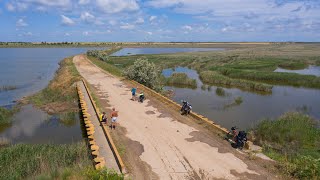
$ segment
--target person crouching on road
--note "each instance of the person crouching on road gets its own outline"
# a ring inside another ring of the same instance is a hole
[[[111,117],[111,124],[110,128],[112,129],[113,127],[115,129],[117,121],[118,115],[118,111],[115,110],[115,108],[112,108]]]
[[[107,124],[107,116],[105,112],[103,112],[101,116],[101,122]]]

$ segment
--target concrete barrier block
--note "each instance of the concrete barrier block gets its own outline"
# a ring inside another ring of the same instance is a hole
[[[91,127],[86,128],[87,131],[94,131],[95,130],[93,126]]]
[[[89,123],[85,125],[87,128],[93,127],[95,126],[91,123]]]
[[[91,144],[90,149],[94,151],[99,150],[99,146],[95,145],[92,145]]]
[[[99,151],[95,150],[97,151],[93,151],[90,153],[94,156],[99,156],[100,155]]]
[[[95,140],[90,140],[89,143],[91,145],[96,145],[96,144]]]
[[[88,136],[89,135],[92,135],[96,132],[92,130],[91,131],[87,131]]]

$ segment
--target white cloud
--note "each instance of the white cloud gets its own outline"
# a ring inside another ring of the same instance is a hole
[[[77,2],[81,5],[89,4],[90,2],[90,0],[80,0]]]
[[[113,20],[109,20],[109,24],[113,26],[117,24],[117,21]]]
[[[62,15],[61,16],[62,20],[61,18],[61,23],[64,25],[70,26],[75,24],[75,22],[70,18],[66,16]]]
[[[158,16],[150,16],[149,20],[150,22],[155,20],[157,17]]]
[[[103,12],[110,13],[128,12],[132,11],[136,11],[140,8],[136,0],[96,0],[97,4],[97,5]]]
[[[18,35],[21,36],[33,36],[33,33],[31,32],[25,32],[21,34]]]
[[[182,3],[183,0],[152,0],[150,1],[149,2],[148,0],[147,5],[157,8],[162,8],[171,7],[179,4]]]
[[[71,6],[72,3],[71,0],[20,0],[26,3],[31,3],[36,5],[45,6],[62,7],[66,8],[67,7]]]
[[[94,16],[88,12],[84,12],[82,13],[81,14],[80,19],[87,23],[91,23],[95,20],[95,16]]]
[[[16,22],[16,26],[19,27],[24,27],[29,25],[24,21],[25,20],[21,18]]]
[[[150,32],[145,32],[149,35],[152,35],[154,33]]]
[[[15,9],[16,9],[14,5],[10,3],[7,3],[6,5],[6,9],[9,11],[15,11]]]
[[[230,26],[227,26],[223,28],[220,30],[223,32],[228,32],[233,30],[234,28]]]
[[[89,32],[88,31],[84,31],[82,34],[85,36],[88,36],[89,34]]]
[[[187,25],[183,26],[182,25],[182,29],[191,31],[193,28],[191,26]]]
[[[120,26],[121,29],[131,30],[135,28],[136,27],[132,24],[126,23]]]
[[[71,36],[71,34],[69,33],[65,33],[64,36]]]
[[[135,21],[135,24],[143,24],[144,23],[144,19],[140,17]]]

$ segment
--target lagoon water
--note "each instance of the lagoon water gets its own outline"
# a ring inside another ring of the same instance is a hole
[[[203,88],[202,83],[196,71],[179,67],[174,70],[170,69],[167,69],[163,71],[164,76],[169,76],[174,72],[185,72],[189,77],[197,80],[198,85],[198,89],[193,89],[170,87],[165,87],[165,89],[170,89],[174,91],[173,101],[174,100],[179,103],[183,100],[189,101],[193,105],[193,110],[205,116],[226,128],[230,129],[232,126],[236,126],[242,129],[246,129],[250,128],[256,124],[261,120],[267,118],[276,118],[288,111],[298,111],[306,113],[319,120],[320,118],[320,90],[316,89],[298,88],[286,86],[274,86],[272,94],[264,95],[246,91],[244,91],[234,88],[223,88],[226,94],[222,95],[216,92],[217,86],[214,86]],[[242,97],[243,102],[240,105],[234,104],[234,99],[238,97]]]
[[[80,126],[79,114],[75,113],[70,115],[72,116],[65,119],[61,118],[57,115],[49,115],[44,112],[29,105],[26,105],[21,107],[20,111],[13,116],[13,123],[7,127],[0,127],[0,142],[8,142],[12,144],[20,143],[37,144],[44,144],[48,143],[61,144],[71,143],[76,142],[82,139],[82,132]]]
[[[300,74],[305,75],[311,75],[320,76],[320,66],[311,66],[311,64],[308,68],[299,70],[290,70],[279,68],[278,68],[273,72],[287,72]]]
[[[59,66],[58,64],[63,58],[82,53],[85,53],[89,49],[93,48],[0,48],[0,88],[4,86],[13,86],[17,89],[6,91],[0,91],[0,106],[4,106],[13,104],[12,100],[13,101],[18,100],[24,96],[26,96],[36,92],[44,88],[53,77],[55,72]]]
[[[59,66],[58,64],[63,58],[78,54],[83,53],[90,49],[102,49],[100,48],[4,48],[0,49],[0,70],[1,74],[0,79],[0,87],[7,86],[13,86],[17,89],[6,91],[0,91],[0,106],[10,106],[14,104],[14,101],[37,92],[46,87],[49,82],[54,76],[55,73]],[[21,110],[14,115],[12,123],[10,125],[0,126],[0,142],[2,141],[12,143],[57,143],[62,144],[75,142],[81,140],[82,136],[79,118],[77,114],[66,119],[61,118],[56,115],[49,115],[46,113],[29,105],[21,106]]]
[[[171,53],[188,52],[192,52],[211,51],[219,51],[226,50],[223,48],[124,48],[112,54],[112,56],[126,56],[130,55],[147,54],[166,54]]]

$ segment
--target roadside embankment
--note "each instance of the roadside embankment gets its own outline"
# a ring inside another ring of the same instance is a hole
[[[80,76],[72,62],[72,57],[68,57],[70,58],[66,58],[59,63],[60,66],[56,73],[54,79],[50,81],[48,86],[44,89],[32,96],[27,98],[30,102],[36,106],[41,108],[49,113],[54,113],[78,111],[78,107],[77,100],[78,99],[75,86],[75,83],[81,79]]]

